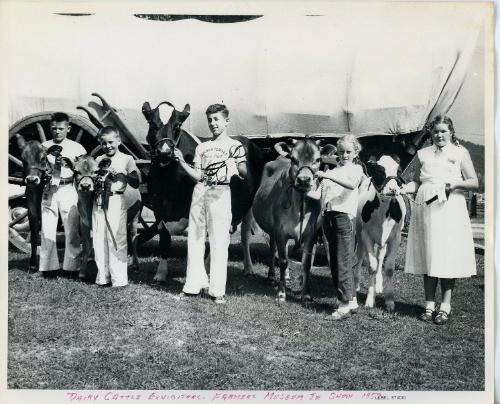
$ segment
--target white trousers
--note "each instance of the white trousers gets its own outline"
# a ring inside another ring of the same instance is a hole
[[[104,285],[111,282],[112,286],[124,286],[128,284],[127,263],[127,211],[123,209],[123,195],[110,195],[107,211],[107,217],[112,236],[107,226],[103,207],[97,207],[94,203],[92,218],[92,234],[95,260],[98,270],[95,284]],[[116,241],[116,249],[113,241],[112,234]]]
[[[225,185],[208,187],[199,182],[194,188],[189,218],[188,235],[188,254],[186,280],[183,290],[184,293],[197,294],[204,288],[209,287],[209,294],[213,297],[224,296],[227,276],[228,247],[230,243],[230,227],[232,218],[231,207],[231,194],[229,186]],[[210,245],[210,280],[209,282],[204,264],[205,242],[207,231]]]
[[[72,183],[57,187],[53,186],[46,192],[42,195],[41,212],[41,235],[40,262],[39,271],[50,271],[59,270],[61,267],[58,255],[56,242],[58,218],[60,213],[65,235],[65,249],[62,269],[66,271],[78,271],[80,266],[81,250],[79,228],[79,213],[77,207],[78,198],[76,190]]]

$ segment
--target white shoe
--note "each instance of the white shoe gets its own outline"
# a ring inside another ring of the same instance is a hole
[[[226,304],[226,300],[225,300],[224,296],[218,296],[220,297],[215,297],[214,302],[216,304]]]

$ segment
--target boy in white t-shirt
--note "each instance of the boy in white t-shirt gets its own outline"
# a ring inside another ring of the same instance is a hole
[[[364,176],[362,166],[353,162],[358,156],[362,147],[353,135],[345,135],[337,141],[337,153],[339,160],[339,166],[326,172],[318,171],[315,176],[323,180],[317,191],[311,192],[307,195],[318,200],[321,196],[323,216],[323,229],[329,244],[330,263],[334,284],[339,302],[339,307],[332,315],[332,319],[336,320],[344,318],[354,309],[358,307],[355,291],[353,289],[353,266],[355,231],[355,222],[358,204],[359,193],[358,188]]]
[[[42,147],[47,150],[54,146],[59,146],[63,149],[56,155],[48,154],[47,159],[52,169],[52,175],[51,182],[44,187],[41,206],[41,235],[40,264],[39,269],[45,278],[57,276],[60,265],[57,251],[56,238],[58,220],[59,214],[63,224],[65,235],[65,243],[64,258],[62,268],[64,275],[75,278],[78,274],[81,251],[79,231],[79,216],[77,206],[78,198],[76,190],[73,184],[73,173],[66,162],[74,163],[77,157],[87,154],[85,148],[80,144],[67,138],[71,130],[70,119],[66,113],[57,112],[52,115],[50,123],[50,130],[53,138],[42,143]]]
[[[231,191],[229,185],[231,177],[235,175],[247,177],[245,153],[239,153],[238,148],[243,145],[238,141],[229,137],[225,131],[229,122],[229,113],[225,105],[215,104],[208,107],[206,114],[209,128],[213,136],[211,140],[198,145],[196,149],[192,167],[185,162],[182,153],[176,149],[175,154],[186,173],[197,183],[193,191],[189,217],[188,238],[188,254],[186,279],[183,291],[183,295],[196,295],[208,287],[208,292],[215,302],[221,304],[225,303],[225,290],[227,275],[228,248],[230,241],[230,229],[232,217],[231,206]],[[205,240],[207,231],[210,245],[210,280],[209,282],[204,264]]]
[[[127,207],[125,203],[125,191],[137,193],[135,198],[128,195],[129,199],[141,199],[138,188],[140,183],[140,174],[133,158],[121,152],[118,148],[121,142],[118,130],[112,126],[106,126],[99,131],[97,138],[105,154],[96,158],[97,162],[101,165],[104,159],[108,159],[107,175],[105,174],[103,183],[97,193],[92,216],[92,234],[95,259],[98,270],[96,284],[103,286],[110,284],[114,287],[124,286],[128,285],[127,260]]]

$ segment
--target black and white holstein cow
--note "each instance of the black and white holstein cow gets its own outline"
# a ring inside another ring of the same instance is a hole
[[[292,147],[284,142],[276,143],[275,148],[280,155],[277,159],[265,165],[260,186],[255,196],[253,206],[253,213],[256,223],[270,236],[271,262],[268,277],[274,277],[274,255],[277,248],[280,271],[280,277],[278,289],[278,302],[286,301],[285,275],[288,265],[286,246],[289,239],[294,239],[297,246],[302,246],[302,300],[311,300],[309,278],[312,261],[312,252],[317,236],[317,231],[321,224],[320,205],[319,201],[307,197],[306,193],[318,185],[314,176],[320,167],[322,152],[335,152],[335,147],[330,145],[320,148],[319,143],[307,138],[295,142]]]
[[[355,290],[359,290],[359,283],[361,267],[364,261],[368,261],[369,275],[369,286],[365,306],[374,307],[376,294],[384,293],[386,310],[392,314],[394,309],[393,275],[396,257],[401,239],[401,231],[404,224],[406,209],[403,197],[398,193],[401,185],[399,162],[392,157],[383,156],[376,162],[368,162],[366,167],[369,178],[364,180],[360,187],[359,203],[358,207],[356,233],[357,264],[354,268],[354,284]]]
[[[159,231],[161,257],[154,280],[159,281],[165,281],[168,273],[168,267],[167,260],[169,256],[171,241],[170,230],[174,229],[179,233],[187,228],[192,195],[195,184],[187,174],[180,166],[174,155],[174,149],[178,149],[182,152],[184,159],[188,164],[192,164],[197,145],[209,138],[199,138],[181,128],[182,124],[188,117],[190,113],[190,107],[187,103],[182,111],[178,111],[171,103],[164,101],[155,108],[151,108],[149,102],[145,102],[142,107],[142,112],[149,126],[147,141],[150,147],[151,163],[147,181],[148,187],[148,195],[152,197],[152,206],[156,221],[152,229]],[[247,178],[243,180],[233,176],[230,183],[231,193],[232,227],[236,226],[241,222],[241,237],[244,250],[244,265],[245,273],[250,275],[253,271],[250,255],[249,239],[251,232],[251,206],[261,175],[264,162],[262,151],[252,142],[243,136],[233,136],[242,143],[247,165]],[[173,108],[170,117],[166,123],[162,121],[159,107],[164,104]],[[146,239],[151,235],[140,234]]]

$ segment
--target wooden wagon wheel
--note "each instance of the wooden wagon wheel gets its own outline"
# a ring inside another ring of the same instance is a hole
[[[29,227],[27,215],[28,215],[24,197],[23,166],[20,158],[21,152],[18,147],[15,138],[16,135],[22,135],[27,141],[32,140],[36,140],[43,142],[52,138],[50,131],[50,118],[54,112],[40,112],[23,118],[12,125],[9,130],[9,173],[8,177],[9,183],[9,242],[21,251],[30,253]],[[97,153],[97,142],[96,138],[97,130],[86,118],[78,115],[69,114],[71,122],[71,129],[68,138],[82,144],[87,151]]]

